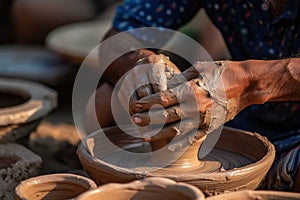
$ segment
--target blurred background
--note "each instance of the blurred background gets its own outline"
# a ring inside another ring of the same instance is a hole
[[[58,108],[49,115],[29,138],[28,147],[43,157],[43,166],[41,173],[64,172],[77,171],[79,174],[81,167],[79,163],[75,152],[77,145],[80,140],[73,125],[72,110],[72,99],[71,99],[73,83],[81,63],[89,52],[100,42],[106,31],[110,28],[116,7],[123,1],[111,0],[0,0],[0,78],[3,77],[25,79],[41,83],[51,88],[55,89],[58,93]],[[188,35],[200,43],[208,52],[214,60],[225,59],[231,58],[220,33],[208,19],[204,11],[200,11],[190,23],[180,29],[180,31]],[[99,58],[95,55],[93,63],[99,62]]]

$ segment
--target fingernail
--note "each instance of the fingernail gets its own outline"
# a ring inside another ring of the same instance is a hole
[[[139,117],[133,117],[133,121],[136,123],[141,123],[142,121],[143,120]]]

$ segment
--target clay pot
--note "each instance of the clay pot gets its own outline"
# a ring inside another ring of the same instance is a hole
[[[32,178],[26,180],[21,182],[15,189],[16,195],[16,200],[50,200],[54,199],[58,200],[62,200],[74,198],[82,193],[97,187],[95,183],[91,180],[87,178],[78,175],[68,174],[53,174],[49,175],[45,175]]]
[[[24,180],[30,177],[38,174],[40,166],[41,166],[42,160],[39,156],[33,153],[24,147],[20,145],[11,143],[12,144],[0,144],[0,191],[1,191],[0,195],[0,199],[12,199],[14,191],[14,189],[20,181]]]
[[[42,46],[23,45],[15,44],[17,45],[10,44],[8,45],[0,45],[0,71],[1,77],[14,78],[30,80],[44,84],[56,89],[61,90],[62,87],[65,87],[67,81],[73,81],[74,74],[78,72],[74,70],[74,66],[71,66],[65,62],[62,58],[55,53],[46,48]]]
[[[177,183],[169,179],[161,178],[148,178],[143,180],[135,181],[125,184],[113,184],[113,183],[102,186],[94,190],[89,191],[83,194],[76,198],[76,200],[96,200],[100,199],[111,200],[136,200],[140,199],[145,200],[161,199],[168,200],[166,199],[175,200],[205,200],[204,194],[195,187],[188,184],[182,183]]]
[[[39,84],[28,81],[18,80],[14,79],[0,78],[0,96],[1,100],[0,105],[0,143],[7,142],[11,142],[16,140],[27,135],[36,128],[44,116],[45,116],[57,106],[56,97],[57,99],[56,92],[46,87]]]
[[[96,21],[79,22],[68,24],[57,28],[50,32],[47,36],[46,41],[46,45],[52,50],[57,53],[61,55],[72,63],[81,64],[86,57],[99,43],[109,29],[111,25],[111,20],[94,20]],[[96,66],[98,62],[98,54],[95,52],[93,55],[89,56],[90,62]]]
[[[256,200],[260,199],[267,200],[281,199],[288,200],[296,200],[300,199],[300,193],[287,192],[271,191],[237,191],[239,192],[234,192],[226,194],[219,195],[212,197],[207,198],[207,200],[234,200],[238,199],[249,200]]]
[[[232,191],[250,189],[252,190],[258,187],[263,178],[271,166],[275,156],[274,146],[265,138],[258,134],[230,128],[224,128],[218,141],[210,153],[199,161],[198,168],[193,167],[178,166],[172,167],[158,168],[152,167],[152,163],[153,155],[146,159],[138,153],[127,156],[126,152],[151,152],[151,148],[150,144],[143,142],[141,139],[130,136],[124,133],[116,127],[111,127],[98,132],[88,135],[81,143],[78,148],[77,153],[82,164],[86,172],[99,184],[114,182],[128,182],[147,177],[163,177],[172,179],[178,182],[185,182],[197,187],[207,195],[212,195]],[[198,155],[198,150],[192,147],[193,152],[193,157]],[[130,132],[134,135],[138,135],[135,129],[126,130]]]

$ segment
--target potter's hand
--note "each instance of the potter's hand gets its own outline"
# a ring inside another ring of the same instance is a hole
[[[167,81],[176,74],[180,73],[180,71],[169,59],[169,58],[161,54],[159,55],[152,55],[145,57],[141,59],[136,62],[136,66],[132,69],[123,77],[118,95],[120,101],[124,109],[128,111],[128,104],[129,106],[129,113],[133,114],[132,105],[136,101],[140,99],[150,95],[158,92],[167,90],[168,88]]]
[[[162,91],[158,93],[141,99],[132,104],[131,108],[134,114],[132,118],[135,123],[141,126],[145,126],[149,124],[161,124],[163,121],[166,124],[162,130],[155,135],[149,136],[145,141],[153,141],[176,136],[181,136],[190,143],[199,139],[203,136],[215,129],[230,119],[232,119],[238,112],[235,99],[227,99],[225,90],[222,79],[223,71],[227,69],[228,61],[221,62],[207,62],[197,63],[191,68],[179,75],[177,75],[171,78],[168,83],[170,89]],[[154,109],[150,112],[148,112],[151,107],[155,108],[157,104],[161,105],[165,109]],[[197,129],[199,131],[191,131]]]

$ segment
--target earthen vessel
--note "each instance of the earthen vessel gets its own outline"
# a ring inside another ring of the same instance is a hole
[[[163,177],[172,179],[178,182],[185,182],[193,185],[199,188],[208,195],[212,195],[232,191],[257,188],[273,162],[275,155],[274,146],[265,138],[256,133],[252,133],[230,128],[224,128],[218,141],[211,152],[206,156],[200,160],[196,159],[198,155],[198,149],[200,144],[194,144],[182,154],[183,157],[179,157],[180,162],[175,161],[161,168],[154,165],[165,159],[172,158],[175,152],[162,151],[163,157],[159,158],[160,152],[156,155],[152,152],[150,143],[145,143],[142,139],[130,136],[126,134],[116,127],[111,127],[89,135],[79,145],[77,153],[82,164],[89,175],[99,184],[114,182],[129,182],[133,180],[148,177]],[[125,132],[130,132],[134,135],[138,135],[136,128],[128,128]],[[189,156],[192,158],[181,159],[185,156]],[[133,155],[126,152],[138,152]],[[144,157],[141,152],[146,153]]]
[[[64,200],[74,198],[82,193],[97,187],[95,183],[91,180],[87,178],[78,175],[70,174],[51,174],[49,175],[45,175],[32,178],[26,180],[21,182],[15,189],[16,195],[16,200],[50,200],[54,199],[59,200]]]
[[[56,92],[40,84],[22,80],[4,78],[0,78],[0,95],[1,99],[0,108],[0,143],[7,142],[11,142],[16,140],[27,135],[36,128],[44,116],[45,116],[56,107],[57,103],[57,97]]]
[[[24,147],[17,144],[12,143],[8,144],[0,144],[0,200],[12,200],[14,195],[14,190],[18,183],[21,181],[38,174],[42,161],[40,157]]]
[[[0,45],[0,71],[1,77],[12,78],[16,78],[25,80],[29,80],[47,85],[58,90],[60,90],[65,87],[67,81],[73,81],[74,67],[65,62],[60,56],[46,48],[42,46],[32,45],[26,45],[11,44],[7,45]]]
[[[247,190],[243,191],[233,192],[231,193],[219,195],[212,197],[207,198],[207,200],[235,200],[239,199],[246,200],[273,200],[277,199],[292,200],[296,200],[300,199],[300,193],[287,192],[271,191],[248,191]]]
[[[110,20],[94,20],[96,21],[78,22],[62,26],[50,32],[47,36],[46,41],[46,45],[55,52],[63,56],[68,60],[74,63],[81,64],[90,52],[98,45],[102,38],[109,29],[111,24]],[[87,59],[93,59],[89,62],[96,64],[98,63],[97,52],[91,56]]]
[[[113,183],[102,186],[94,190],[89,191],[79,196],[76,200],[96,200],[100,199],[111,200],[151,200],[155,199],[174,200],[204,200],[204,194],[199,190],[195,187],[188,184],[182,183],[177,183],[169,179],[163,178],[146,178],[146,179],[134,181],[126,184],[119,184]]]

